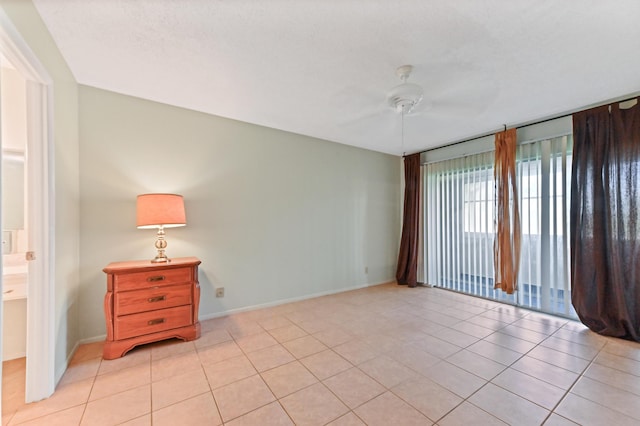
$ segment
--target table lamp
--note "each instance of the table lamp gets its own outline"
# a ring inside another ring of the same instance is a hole
[[[138,195],[137,200],[137,228],[144,229],[157,228],[157,238],[155,244],[157,251],[157,256],[150,262],[155,263],[171,262],[164,252],[168,244],[164,238],[165,233],[164,228],[186,226],[186,218],[183,197],[175,194],[154,193]]]

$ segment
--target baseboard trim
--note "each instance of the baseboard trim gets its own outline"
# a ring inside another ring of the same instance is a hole
[[[55,373],[55,379],[54,377],[55,386],[57,387],[64,374],[68,368],[72,359],[76,352],[78,348],[82,343],[81,339],[77,341],[67,357],[65,361],[64,368],[65,369],[60,369],[60,370],[56,368]]]
[[[255,310],[268,308],[290,303],[301,301],[324,296],[346,292],[379,285],[388,284],[396,281],[388,280],[377,283],[365,284],[334,290],[319,292],[297,297],[282,299],[270,302],[222,311],[214,313],[201,315],[199,318],[201,321],[204,320],[212,319],[234,314],[252,311]]]
[[[7,357],[3,357],[3,362],[25,357],[26,357],[26,352],[13,352],[15,353],[10,353],[5,356]]]
[[[238,308],[207,314],[199,315],[199,321],[217,318],[229,315],[277,306],[285,304],[314,298],[356,290],[369,287],[394,283],[394,280],[387,280],[377,283],[368,283],[356,286],[349,287],[336,290],[325,291],[302,296],[278,300],[261,304]],[[105,334],[78,340],[67,360],[67,366],[80,345],[106,340],[106,334]]]

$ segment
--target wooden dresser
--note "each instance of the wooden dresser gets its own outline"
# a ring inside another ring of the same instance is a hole
[[[107,336],[103,351],[103,359],[116,359],[138,345],[175,337],[188,341],[200,338],[200,325],[198,318],[200,291],[198,280],[198,267],[200,260],[194,257],[172,259],[170,263],[152,263],[148,261],[111,262],[103,271],[107,274],[107,291],[104,302]]]

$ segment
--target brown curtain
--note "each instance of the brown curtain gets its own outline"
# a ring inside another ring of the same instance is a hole
[[[419,242],[419,213],[420,179],[420,152],[404,157],[405,190],[404,201],[403,224],[396,277],[397,283],[411,287],[417,286],[417,270]]]
[[[639,231],[640,219],[640,104],[625,110],[614,104],[584,111],[573,115],[574,137],[570,207],[572,303],[582,322],[592,330],[602,334],[640,341],[640,235]]]
[[[517,189],[516,184],[516,129],[511,129],[495,134],[495,162],[494,173],[496,189],[496,204],[495,213],[496,235],[494,243],[494,262],[495,276],[494,287],[511,295],[517,288],[517,279],[520,261],[521,232]]]

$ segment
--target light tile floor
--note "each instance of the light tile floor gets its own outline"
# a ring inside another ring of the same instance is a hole
[[[4,364],[2,425],[28,424],[95,425],[320,425],[540,425],[640,425],[640,344],[599,336],[576,322],[434,288],[411,288],[388,284],[202,321],[202,338],[192,342],[172,340],[139,347],[118,360],[106,361],[101,359],[102,343],[80,346],[52,398],[28,405],[21,403],[24,386],[24,360]]]

